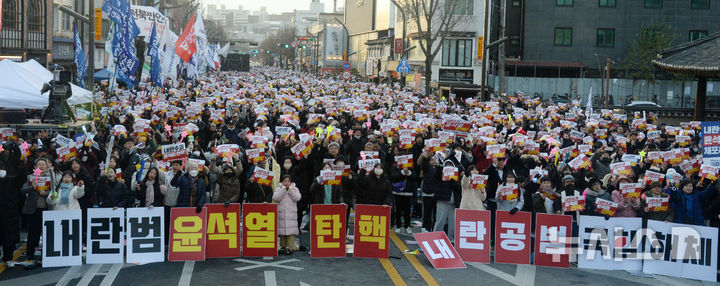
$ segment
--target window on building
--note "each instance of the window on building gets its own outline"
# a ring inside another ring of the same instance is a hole
[[[520,46],[521,40],[520,41],[520,36],[511,36],[510,39],[511,45],[514,46]]]
[[[602,7],[616,7],[616,0],[599,0],[599,6]]]
[[[644,7],[647,8],[662,8],[663,2],[662,0],[644,0]]]
[[[61,12],[62,22],[62,26],[64,31],[72,31],[72,19],[70,15],[64,12]]]
[[[710,0],[691,0],[691,8],[694,9],[709,9],[710,4]]]
[[[614,34],[615,30],[613,29],[597,29],[597,39],[596,43],[598,47],[614,47]]]
[[[573,6],[573,0],[556,0],[556,6]]]
[[[28,30],[31,32],[42,32],[44,27],[44,15],[43,3],[39,0],[30,0],[28,4]]]
[[[708,35],[708,31],[706,30],[691,30],[689,34],[689,40],[692,41],[698,40],[703,38],[707,36]]]
[[[517,0],[516,1],[512,1],[512,6],[515,7],[520,7],[521,5],[521,1]]]
[[[555,28],[555,30],[554,37],[555,35],[554,42],[555,46],[571,46],[572,44],[572,28]]]
[[[445,3],[445,9],[448,10],[454,10],[453,14],[456,15],[473,15],[474,4],[474,0],[446,0]]]
[[[470,39],[450,39],[444,41],[442,53],[443,53],[442,60],[442,65],[445,66],[468,67],[472,66],[473,48],[473,41]]]
[[[17,0],[4,0],[2,3],[2,29],[9,29],[14,30],[19,29],[19,8]]]

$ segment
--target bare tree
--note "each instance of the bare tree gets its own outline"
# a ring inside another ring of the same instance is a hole
[[[472,9],[472,0],[391,0],[398,8],[404,10],[409,19],[410,23],[416,27],[421,51],[425,57],[425,79],[426,95],[430,97],[431,93],[430,85],[432,73],[432,63],[439,52],[442,48],[442,44],[458,24],[469,19],[467,13],[463,13],[464,9]]]
[[[275,34],[268,37],[260,44],[260,48],[266,51],[270,51],[270,53],[266,53],[262,55],[269,64],[273,54],[278,56],[283,64],[285,59],[290,59],[294,58],[294,53],[295,49],[290,46],[295,39],[294,30],[292,27],[283,27],[282,29],[278,30]]]

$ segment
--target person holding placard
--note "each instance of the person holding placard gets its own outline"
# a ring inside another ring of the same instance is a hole
[[[226,206],[232,203],[236,203],[244,196],[243,188],[241,188],[241,183],[239,179],[243,170],[242,163],[239,161],[237,156],[234,156],[232,164],[223,163],[222,167],[218,166],[217,161],[223,158],[218,158],[215,160],[211,160],[210,170],[217,175],[218,193],[216,202],[225,204]]]
[[[643,215],[643,219],[671,222],[673,221],[673,211],[669,205],[669,198],[670,196],[662,191],[662,185],[658,182],[653,182],[648,188],[648,190],[644,193],[642,197],[644,201]]]
[[[583,211],[583,215],[596,216],[601,216],[596,210],[596,203],[597,199],[600,199],[610,201],[611,199],[611,195],[603,186],[602,182],[596,178],[592,178],[589,183],[590,187],[583,192],[584,196],[586,197],[585,206],[585,210]]]
[[[522,209],[524,204],[524,189],[520,187],[520,184],[524,183],[524,178],[517,179],[513,173],[509,172],[505,174],[504,183],[498,187],[498,192],[496,192],[497,210],[502,211],[508,211],[513,214]]]
[[[384,205],[389,206],[392,204],[392,186],[385,172],[382,164],[378,163],[374,165],[371,175],[366,173],[365,169],[360,169],[358,176],[358,204]]]
[[[624,194],[622,189],[620,189],[620,184],[631,183],[631,180],[627,177],[623,176],[619,176],[617,180],[617,185],[616,190],[613,191],[611,195],[613,202],[618,203],[619,205],[615,217],[638,217],[638,211],[642,209],[642,205],[639,197],[631,197],[628,195]]]
[[[466,171],[465,176],[461,179],[462,197],[459,208],[461,209],[478,210],[486,210],[483,202],[487,199],[487,194],[484,186],[478,186],[478,188],[473,188],[471,183],[474,177],[480,176],[478,169],[476,165],[470,165]]]
[[[76,186],[73,182],[73,176],[71,171],[65,171],[62,176],[62,180],[55,191],[50,192],[46,199],[48,205],[51,210],[77,210],[81,209],[78,199],[85,195],[84,181],[79,180]]]
[[[39,241],[42,234],[42,212],[47,209],[46,199],[50,192],[56,189],[61,180],[61,175],[57,173],[47,159],[41,157],[35,160],[35,166],[36,174],[31,174],[27,176],[27,181],[22,189],[22,193],[26,195],[26,199],[22,209],[22,213],[27,216],[28,230],[26,257],[27,264],[26,268],[34,268],[38,266],[35,260],[35,248],[39,245]]]
[[[440,183],[435,193],[435,197],[437,200],[437,217],[433,231],[443,231],[446,225],[448,226],[447,234],[451,242],[454,241],[455,209],[458,208],[462,199],[462,193],[460,185],[457,179],[453,177],[449,178],[449,180],[443,180],[443,167],[455,167],[454,163],[450,160],[446,160],[443,166],[439,166],[436,168],[435,175]],[[459,176],[464,176],[464,173],[460,173]]]
[[[206,193],[205,191],[206,187],[204,179],[200,174],[198,164],[193,162],[187,162],[186,167],[187,173],[177,172],[171,181],[172,186],[179,188],[177,203],[176,207],[195,207],[197,214],[201,212],[203,207],[206,202]]]
[[[311,184],[310,191],[312,200],[312,204],[339,204],[343,202],[343,198],[342,189],[341,185],[333,185],[325,184],[321,175],[319,173],[312,185]],[[322,170],[332,170],[332,166],[329,162],[322,165]]]

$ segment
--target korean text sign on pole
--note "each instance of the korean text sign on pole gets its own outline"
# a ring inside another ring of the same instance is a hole
[[[171,211],[171,224],[170,228],[171,232],[168,261],[201,261],[205,260],[207,218],[207,210],[204,206],[200,213],[196,213],[194,208],[173,208]]]
[[[490,263],[491,238],[490,235],[491,215],[490,211],[467,210],[461,209],[455,209],[455,226],[456,242],[455,247],[462,260],[468,262]]]
[[[346,205],[327,205],[313,204],[311,207],[311,258],[328,257],[346,257]]]
[[[163,207],[156,207],[152,208],[131,208],[127,209],[127,233],[127,263],[144,263],[163,262],[165,258],[165,232],[164,224],[165,215]]]
[[[278,243],[277,232],[277,204],[255,204],[247,203],[242,205],[243,219],[243,256],[248,257],[274,257],[278,255],[277,248]]]
[[[209,204],[204,206],[208,209],[207,224],[207,246],[206,255],[208,258],[231,257],[237,257],[241,256],[241,251],[240,222],[239,218],[241,206],[240,204],[230,204],[227,208],[222,204]]]
[[[530,249],[531,213],[519,211],[512,215],[507,211],[496,211],[495,255],[495,263],[530,264]]]
[[[703,163],[716,167],[720,167],[720,122],[702,122],[701,125],[703,148]]]
[[[83,228],[81,210],[65,210],[61,211],[45,211],[42,213],[43,217],[43,231],[42,240],[43,244],[42,253],[43,262],[42,264],[43,268],[48,267],[52,267],[73,266],[82,264],[82,230]],[[28,251],[34,251],[34,249],[28,249]]]
[[[390,210],[390,206],[382,206],[358,204],[356,207],[355,217],[354,242],[354,257],[375,258],[389,258],[389,232]]]
[[[87,210],[87,253],[86,262],[89,264],[115,264],[124,262],[124,251],[125,213],[125,209],[119,208],[114,210],[111,208],[91,208]]]

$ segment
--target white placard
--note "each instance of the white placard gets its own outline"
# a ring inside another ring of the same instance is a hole
[[[90,208],[87,212],[87,247],[86,263],[91,264],[110,264],[123,263],[124,251],[124,227],[125,223],[124,216],[124,208],[119,208],[115,210],[111,208]]]
[[[55,267],[74,266],[82,264],[82,231],[83,227],[81,210],[64,210],[60,211],[43,211],[43,228],[42,241],[43,245],[42,252],[42,268]]]
[[[664,222],[652,220],[648,220],[648,229],[653,231],[649,233],[645,248],[649,254],[645,258],[643,268],[645,273],[666,275],[715,282],[717,273],[717,238],[718,228]],[[691,253],[686,250],[693,250]]]
[[[636,271],[638,272],[642,270],[642,261],[641,257],[632,257],[632,255],[640,255],[642,248],[640,236],[640,232],[635,232],[642,227],[642,218],[611,218],[607,221],[604,217],[594,216],[580,216],[579,221],[579,245],[582,249],[578,257],[578,268],[608,270],[617,270]],[[622,244],[622,248],[615,244]]]
[[[165,259],[165,243],[164,222],[164,208],[160,207],[151,208],[127,208],[127,263],[144,263],[163,262]]]

